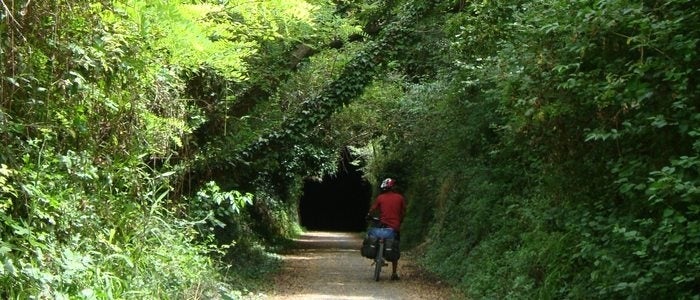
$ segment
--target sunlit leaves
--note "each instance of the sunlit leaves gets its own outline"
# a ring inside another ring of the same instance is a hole
[[[242,57],[252,51],[237,51],[249,46],[241,44],[214,45],[207,35],[212,25],[200,17],[209,13],[190,12],[178,3],[159,1],[90,2],[86,1],[32,2],[12,26],[13,37],[8,39],[3,31],[0,118],[3,146],[0,156],[0,229],[3,233],[0,249],[3,265],[0,286],[4,296],[12,298],[65,298],[78,296],[116,298],[127,290],[154,298],[173,297],[196,280],[216,281],[214,267],[204,255],[215,245],[201,246],[192,242],[198,235],[191,224],[174,217],[163,206],[171,192],[178,173],[167,160],[177,149],[187,146],[183,139],[202,117],[194,114],[188,119],[187,97],[183,94],[182,72],[206,66],[226,75],[229,80],[240,80],[245,70]],[[164,43],[166,37],[175,35],[174,28],[186,28],[194,35]],[[107,227],[113,230],[108,239],[99,239],[94,236]],[[159,288],[148,287],[156,281],[150,272],[157,272],[166,284],[155,283]],[[159,166],[143,163],[151,159],[158,160]],[[183,49],[192,53],[171,51]],[[220,52],[231,57],[216,56]],[[168,26],[177,23],[184,27]]]
[[[0,196],[3,200],[0,200],[0,213],[4,213],[11,207],[13,202],[11,199],[18,196],[17,192],[14,186],[9,183],[9,179],[17,172],[9,168],[4,164],[0,164]]]
[[[246,206],[252,204],[252,200],[253,195],[248,193],[244,194],[237,191],[223,191],[214,181],[209,181],[202,190],[198,191],[196,197],[193,201],[192,205],[194,205],[192,212],[194,218],[200,218],[220,227],[225,227],[227,223]]]
[[[142,38],[153,39],[155,49],[167,49],[170,62],[194,70],[205,65],[213,68],[223,75],[235,80],[245,80],[246,66],[244,60],[255,52],[256,43],[254,41],[238,40],[234,37],[228,36],[232,24],[213,19],[208,16],[224,10],[224,6],[209,4],[179,4],[175,1],[167,2],[147,2],[135,0],[125,2],[116,6],[121,9],[139,26]]]

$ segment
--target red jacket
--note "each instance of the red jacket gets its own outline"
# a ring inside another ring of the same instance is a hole
[[[376,201],[369,211],[371,212],[377,210],[380,212],[380,221],[384,224],[398,232],[400,230],[400,226],[404,218],[406,206],[404,197],[400,194],[392,191],[388,191],[381,194],[377,197]]]

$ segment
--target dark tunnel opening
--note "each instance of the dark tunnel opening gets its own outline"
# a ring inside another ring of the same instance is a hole
[[[350,164],[352,157],[346,148],[342,154],[339,168],[336,174],[325,175],[321,181],[309,178],[304,181],[303,195],[300,201],[300,213],[301,225],[308,230],[331,231],[349,231],[356,232],[363,231],[366,226],[364,218],[368,210],[372,193],[370,184],[363,178],[363,174],[359,169],[360,167]]]

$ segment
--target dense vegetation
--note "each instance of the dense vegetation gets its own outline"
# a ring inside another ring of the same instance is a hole
[[[700,110],[698,44],[700,40],[698,2],[688,1],[464,1],[455,6],[436,6],[434,16],[417,29],[431,33],[408,51],[411,83],[393,113],[397,138],[387,143],[387,161],[406,182],[412,203],[407,230],[414,242],[427,241],[426,265],[456,283],[475,298],[695,298],[700,294],[699,225],[700,201]]]
[[[425,0],[145,1],[0,1],[0,141],[0,298],[202,298],[231,297],[254,288],[255,279],[274,267],[273,247],[298,232],[297,207],[303,177],[333,173],[340,148],[352,148],[370,183],[388,175],[397,177],[410,202],[402,241],[422,252],[424,265],[475,298],[696,298],[700,293],[700,99],[699,90],[700,3],[689,0],[651,1],[437,1]]]
[[[360,32],[360,28],[333,15],[335,7],[304,1],[250,1],[208,2],[127,0],[123,1],[2,1],[0,31],[1,37],[0,150],[0,299],[48,298],[210,298],[217,295],[232,296],[251,287],[248,282],[274,266],[274,258],[263,251],[275,238],[288,237],[296,231],[295,177],[272,186],[266,179],[265,166],[226,168],[231,151],[259,138],[260,132],[275,125],[283,112],[264,108],[266,99],[275,99],[276,86],[291,74],[305,54],[297,49],[311,49]]]

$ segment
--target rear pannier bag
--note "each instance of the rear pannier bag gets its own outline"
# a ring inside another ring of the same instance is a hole
[[[392,262],[397,261],[400,257],[400,253],[399,240],[395,239],[386,239],[385,242],[385,248],[383,256],[387,261],[391,261]]]
[[[378,238],[374,237],[367,236],[363,241],[361,249],[361,255],[364,257],[373,259],[376,257],[378,246]]]

